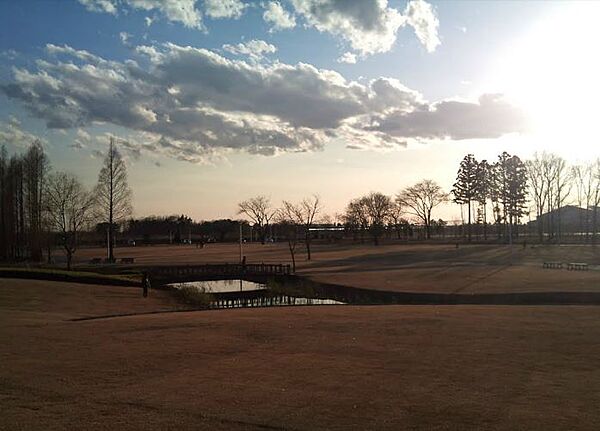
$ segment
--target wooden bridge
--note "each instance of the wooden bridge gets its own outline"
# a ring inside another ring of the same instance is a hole
[[[181,281],[188,280],[192,281],[239,278],[250,277],[262,277],[285,276],[291,274],[291,266],[288,264],[264,264],[266,263],[254,264],[226,263],[224,264],[213,264],[178,266],[160,266],[149,269],[148,272],[153,279],[175,281]]]

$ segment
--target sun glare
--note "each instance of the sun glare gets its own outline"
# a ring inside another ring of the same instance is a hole
[[[558,151],[567,149],[573,158],[584,158],[591,155],[597,149],[593,138],[596,134],[598,121],[598,103],[600,99],[600,58],[597,45],[600,38],[600,4],[593,2],[567,4],[533,26],[528,33],[513,40],[506,52],[498,56],[489,85],[503,92],[511,99],[526,110],[531,120],[532,137],[545,149]]]

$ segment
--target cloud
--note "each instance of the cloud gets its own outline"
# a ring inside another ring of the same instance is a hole
[[[25,148],[35,141],[39,141],[44,144],[48,143],[45,139],[22,129],[22,123],[15,117],[11,115],[7,121],[0,121],[0,147],[4,145],[14,149],[21,149]]]
[[[245,55],[254,61],[257,61],[263,59],[265,55],[271,54],[276,52],[277,48],[273,45],[261,40],[254,39],[249,41],[245,43],[239,43],[236,45],[225,44],[222,48],[226,51],[236,55]]]
[[[117,13],[117,9],[114,0],[79,0],[79,4],[80,3],[85,6],[87,10],[94,12],[102,12],[111,14],[116,15]]]
[[[240,0],[205,0],[205,12],[207,16],[213,19],[239,19],[243,14],[245,10],[249,5],[244,3]]]
[[[131,45],[129,41],[132,36],[132,35],[126,32],[121,32],[119,33],[119,37],[120,39],[122,44],[126,46],[131,46]]]
[[[363,54],[370,54],[389,51],[395,41],[398,28],[403,25],[404,19],[399,11],[393,8],[387,7],[387,0],[290,0],[297,14],[303,16],[309,26],[313,27],[322,32],[328,32],[349,42],[353,49]]]
[[[382,78],[361,82],[348,80],[335,71],[319,69],[309,64],[266,63],[228,59],[213,51],[170,44],[155,46],[137,46],[134,58],[122,62],[106,60],[91,53],[66,46],[47,45],[49,60],[39,59],[33,69],[13,68],[13,81],[0,87],[0,91],[17,101],[35,117],[42,119],[50,129],[82,128],[101,123],[123,127],[131,131],[129,152],[134,156],[144,153],[159,154],[196,163],[205,163],[216,160],[228,151],[239,150],[254,154],[272,155],[284,152],[302,152],[322,149],[332,139],[342,140],[354,148],[395,148],[403,146],[411,139],[440,138],[496,137],[501,134],[522,131],[524,123],[520,112],[498,96],[483,96],[477,103],[452,101],[429,103],[416,91],[391,78]],[[252,52],[250,42],[241,46]]]
[[[373,125],[364,129],[381,132],[393,136],[408,138],[450,139],[455,140],[497,138],[505,134],[523,132],[527,130],[528,124],[528,119],[525,113],[511,104],[498,94],[486,94],[481,96],[477,102],[456,101],[452,100],[443,101],[421,109],[406,113],[394,112],[388,115],[376,116],[372,118]]]
[[[407,5],[405,12],[408,26],[409,25],[413,28],[418,39],[426,48],[428,52],[432,52],[441,44],[438,33],[439,22],[432,6],[423,0],[411,0]]]
[[[135,10],[156,11],[162,14],[167,20],[180,23],[187,27],[191,28],[204,29],[201,13],[195,7],[196,0],[122,0],[79,0],[79,2],[85,6],[87,10],[94,12],[102,12],[117,15],[119,11],[119,7],[127,6]]]
[[[354,64],[357,62],[357,58],[356,54],[349,52],[345,52],[342,56],[337,59],[337,62],[340,63]]]
[[[440,43],[437,32],[439,24],[434,10],[431,5],[422,0],[413,0],[408,3],[404,14],[392,7],[388,6],[387,0],[290,0],[296,14],[305,20],[307,26],[315,28],[320,31],[329,33],[346,41],[352,49],[363,56],[386,52],[391,50],[397,38],[398,30],[402,27],[408,25],[413,27],[418,38],[428,51],[432,52]]]
[[[282,7],[278,1],[272,1],[263,4],[264,9],[263,16],[264,21],[271,24],[270,32],[294,28],[296,25],[295,17]]]
[[[76,133],[73,142],[69,146],[74,149],[81,150],[98,143],[98,137],[96,136],[92,137],[85,129],[79,128]]]

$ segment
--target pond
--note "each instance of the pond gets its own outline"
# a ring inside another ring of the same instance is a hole
[[[316,294],[312,289],[293,287],[285,287],[278,285],[270,287],[266,284],[245,280],[236,279],[230,280],[193,281],[192,282],[172,283],[166,286],[180,290],[189,289],[197,290],[202,295],[207,295],[200,299],[206,301],[209,308],[232,308],[278,306],[321,305],[336,305],[345,304],[345,302]]]

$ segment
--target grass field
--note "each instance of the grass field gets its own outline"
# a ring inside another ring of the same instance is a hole
[[[599,429],[600,373],[599,363],[600,306],[327,306],[198,311],[191,312],[166,291],[154,291],[144,300],[140,288],[51,281],[0,278],[0,429],[139,429],[273,430],[353,429],[510,430]],[[318,281],[372,289],[413,292],[571,292],[600,290],[600,255],[594,247],[513,247],[512,255],[506,246],[405,245],[316,244],[313,261],[307,262],[300,252],[297,273]],[[159,246],[116,249],[117,257],[135,257],[134,271],[145,266],[234,262],[240,257],[236,244],[212,244],[202,249],[191,246]],[[245,244],[244,249],[248,262],[286,262],[290,259],[284,244]],[[542,270],[543,261],[587,262],[590,271]],[[90,259],[104,255],[102,249],[83,249],[76,255],[77,268],[84,276]]]
[[[30,280],[0,279],[0,429],[63,429],[118,430],[137,429],[276,430],[350,429],[515,430],[591,430],[600,428],[600,369],[597,362],[600,355],[600,307],[454,306],[336,306],[251,309],[151,314],[77,321],[70,319],[117,314],[175,310],[179,306],[164,292],[152,292],[150,297],[142,300],[140,289]]]
[[[461,245],[458,249],[453,245],[427,244],[392,244],[375,247],[369,244],[330,244],[319,244],[314,246],[313,261],[306,261],[304,252],[298,255],[298,273],[318,281],[365,288],[409,292],[484,293],[489,292],[600,291],[600,247],[582,246],[514,246],[511,252],[508,246],[488,245]],[[235,262],[239,260],[239,248],[237,244],[211,244],[203,248],[197,248],[193,245],[136,247],[120,248],[116,250],[117,257],[134,257],[136,265],[194,264],[224,262]],[[244,244],[244,254],[249,262],[289,263],[290,259],[286,244]],[[544,261],[585,262],[590,265],[591,271],[575,271],[542,269]],[[77,263],[84,265],[92,258],[102,256],[105,249],[82,249],[76,256]]]

